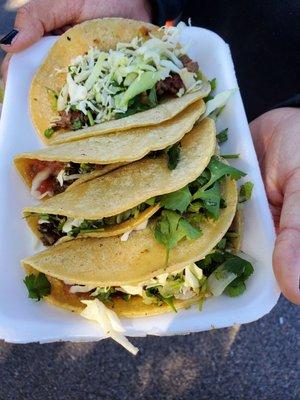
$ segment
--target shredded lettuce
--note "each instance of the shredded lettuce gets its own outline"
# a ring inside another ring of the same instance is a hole
[[[87,319],[98,322],[103,331],[106,336],[111,338],[117,342],[121,345],[131,353],[137,355],[138,349],[130,343],[128,339],[124,335],[125,331],[116,313],[105,306],[102,302],[97,299],[92,300],[82,300],[81,302],[87,306],[84,309],[80,315]]]
[[[201,118],[202,119],[210,115],[216,110],[221,108],[225,106],[230,97],[235,93],[237,89],[230,89],[232,90],[227,90],[220,93],[216,95],[213,99],[209,100],[206,104],[206,110],[204,114]]]
[[[104,52],[94,47],[90,48],[86,54],[75,57],[64,71],[57,72],[66,72],[66,82],[60,91],[57,101],[57,111],[63,111],[78,110],[88,116],[90,126],[99,123],[120,117],[118,114],[131,115],[126,113],[130,105],[130,101],[142,93],[149,95],[148,91],[155,88],[157,82],[164,79],[174,73],[178,73],[184,83],[185,88],[180,89],[179,97],[184,93],[198,90],[203,84],[202,77],[195,73],[189,72],[182,64],[180,57],[186,53],[186,48],[182,48],[179,44],[179,35],[183,27],[182,23],[177,27],[161,27],[161,37],[154,37],[150,32],[148,36],[142,35],[135,37],[128,43],[118,43],[115,50]],[[143,107],[135,107],[135,112],[143,111]]]

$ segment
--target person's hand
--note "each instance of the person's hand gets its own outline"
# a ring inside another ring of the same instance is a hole
[[[2,64],[1,71],[4,82],[6,81],[7,70],[10,58],[12,54],[23,50],[39,40],[45,34],[52,32],[60,33],[71,26],[90,19],[102,17],[120,17],[148,21],[151,19],[151,7],[148,0],[32,0],[18,10],[14,26],[19,32],[15,37],[10,45],[1,45],[1,47],[7,54]]]
[[[300,267],[300,109],[294,108],[280,108],[268,112],[253,121],[250,126],[263,177],[270,206],[276,227],[277,237],[273,257],[273,263],[274,271],[280,287],[285,297],[296,304],[300,304],[300,291],[299,287]]]

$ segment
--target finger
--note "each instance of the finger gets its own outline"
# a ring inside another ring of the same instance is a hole
[[[285,190],[284,199],[280,221],[279,233],[276,241],[273,258],[274,271],[280,287],[285,297],[296,304],[300,304],[300,225],[300,168],[293,173],[293,174],[287,182]]]
[[[15,27],[19,32],[15,37],[10,45],[0,45],[4,51],[13,53],[21,51],[36,42],[46,33],[72,23],[80,12],[80,8],[82,4],[82,0],[53,0],[49,1],[41,0],[33,0],[18,10],[15,22]]]
[[[11,54],[7,54],[4,58],[1,65],[1,76],[4,84],[5,86],[7,78],[7,74],[10,58],[11,58]]]

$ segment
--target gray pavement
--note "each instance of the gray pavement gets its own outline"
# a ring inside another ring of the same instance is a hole
[[[300,400],[300,315],[299,308],[281,298],[278,304],[269,315],[256,322],[244,326],[196,334],[166,338],[152,337],[133,339],[134,344],[140,348],[139,356],[133,357],[110,340],[94,343],[66,343],[15,345],[0,342],[0,400],[69,400],[74,399],[97,400],[173,399],[186,400],[228,400],[236,399],[255,400]],[[0,34],[7,32],[13,24],[14,15],[0,10]],[[0,0],[0,7],[5,3]]]

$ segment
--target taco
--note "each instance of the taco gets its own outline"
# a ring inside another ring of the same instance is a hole
[[[87,181],[102,175],[117,168],[121,165],[141,159],[148,153],[166,149],[180,141],[185,134],[190,131],[205,109],[203,100],[197,100],[183,112],[175,116],[172,121],[168,121],[156,126],[129,129],[125,132],[117,132],[105,134],[97,137],[92,137],[79,141],[55,145],[33,152],[19,154],[14,159],[16,169],[29,187],[33,196],[39,199],[55,195]]]
[[[137,350],[126,338],[118,317],[122,316],[131,318],[155,315],[190,307],[194,303],[201,307],[207,297],[218,296],[224,292],[231,297],[242,294],[246,287],[245,282],[254,271],[248,257],[239,251],[240,240],[232,241],[232,235],[237,239],[241,234],[241,230],[240,211],[236,215],[234,222],[230,227],[233,206],[229,212],[225,210],[216,224],[208,224],[207,229],[208,235],[193,242],[186,239],[182,241],[172,254],[167,267],[160,263],[158,254],[164,251],[153,242],[149,233],[143,232],[134,233],[130,241],[125,243],[117,242],[115,238],[99,239],[83,239],[61,244],[27,259],[23,260],[22,264],[27,274],[24,281],[29,292],[29,297],[39,300],[44,297],[49,303],[80,314],[84,317],[99,322],[105,333],[136,355]],[[229,183],[228,194],[232,191]],[[86,259],[83,254],[89,254]]]
[[[185,48],[179,45],[180,27],[158,27],[144,22],[115,18],[109,18],[87,21],[72,28],[62,35],[54,45],[32,81],[30,92],[30,110],[36,130],[44,142],[52,144],[81,139],[110,132],[145,126],[156,125],[173,118],[194,102],[208,95],[210,91],[210,85],[201,72],[197,63],[188,57]]]
[[[40,204],[24,209],[24,214],[29,225],[45,245],[51,245],[63,237],[89,236],[96,237],[108,236],[124,233],[143,224],[159,209],[173,209],[168,206],[168,201],[172,201],[172,196],[183,196],[182,207],[189,204],[191,197],[188,186],[198,179],[208,165],[215,151],[216,144],[215,127],[214,122],[210,119],[205,119],[186,134],[174,150],[169,159],[165,152],[159,153],[119,168],[98,178],[89,181],[47,200]],[[195,188],[201,184],[193,183]],[[173,169],[167,168],[170,163]]]

